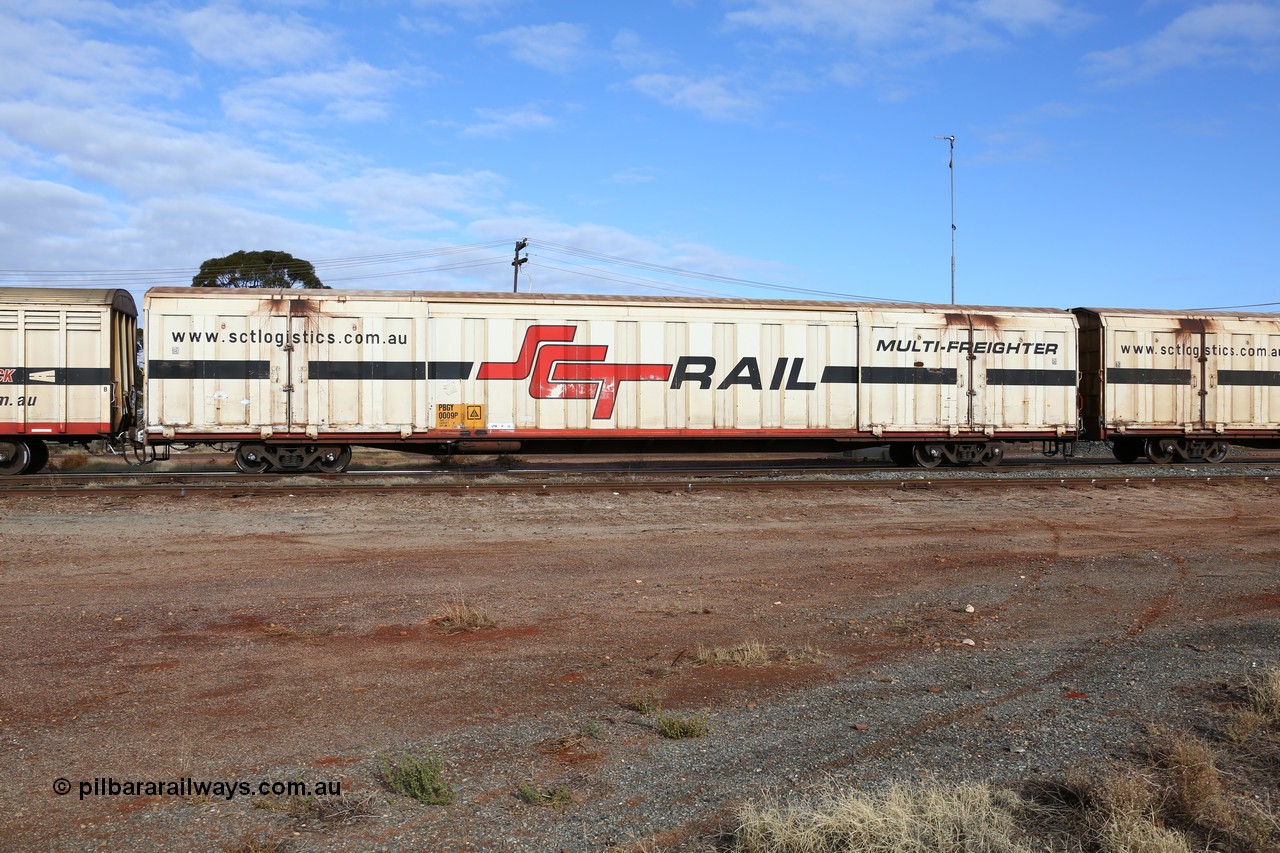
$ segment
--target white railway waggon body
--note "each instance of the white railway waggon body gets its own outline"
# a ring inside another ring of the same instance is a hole
[[[117,438],[133,425],[136,351],[136,305],[126,290],[0,287],[0,474],[30,473],[41,469],[48,460],[47,442],[64,443]]]
[[[1217,461],[1226,456],[1229,443],[1273,446],[1280,437],[1280,316],[1219,312],[1181,312],[1152,310],[1075,308],[1081,328],[1082,390],[1087,438],[1112,441],[1118,459],[1131,460],[1143,455],[1157,462],[1193,459]]]
[[[156,288],[145,299],[148,346],[146,434],[152,443],[238,442],[237,462],[246,470],[346,467],[351,445],[396,446],[443,452],[602,448],[845,447],[887,443],[928,466],[945,460],[999,462],[1003,440],[1072,441],[1079,431],[1077,325],[1073,314],[1062,310],[895,304],[418,292]]]

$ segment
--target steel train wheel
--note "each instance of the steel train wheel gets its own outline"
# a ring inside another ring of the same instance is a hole
[[[1149,461],[1155,464],[1169,464],[1175,458],[1176,446],[1172,439],[1162,438],[1148,438],[1145,443],[1145,453]]]
[[[1229,444],[1226,442],[1217,442],[1204,454],[1204,461],[1214,464],[1222,462],[1229,455]]]
[[[941,464],[944,458],[943,450],[941,446],[936,444],[927,444],[921,443],[913,445],[913,457],[918,465],[925,468],[934,468]]]
[[[333,474],[341,473],[347,469],[352,458],[352,452],[350,447],[346,445],[323,448],[320,457],[313,463],[320,472]]]
[[[1000,465],[1004,457],[1005,450],[1004,445],[1000,442],[989,442],[985,447],[983,452],[979,460],[980,464],[988,468],[993,468]]]
[[[244,473],[255,474],[261,474],[270,469],[271,464],[263,452],[263,446],[249,443],[242,443],[236,448],[235,461],[238,469]]]
[[[1142,441],[1138,439],[1121,437],[1115,439],[1112,445],[1112,451],[1115,458],[1123,464],[1133,464],[1139,457],[1143,455],[1144,449]]]
[[[902,442],[895,442],[888,445],[888,455],[891,462],[900,467],[906,467],[912,465],[914,461],[912,444]]]
[[[31,459],[23,473],[30,474],[38,472],[46,466],[49,460],[49,451],[47,446],[44,441],[37,439],[28,439],[26,442],[30,451]]]
[[[31,461],[31,449],[27,443],[18,439],[0,440],[0,476],[10,476],[25,473]]]

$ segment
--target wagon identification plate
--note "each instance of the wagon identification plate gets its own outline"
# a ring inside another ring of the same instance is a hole
[[[481,429],[485,428],[484,406],[479,404],[436,404],[436,429]]]

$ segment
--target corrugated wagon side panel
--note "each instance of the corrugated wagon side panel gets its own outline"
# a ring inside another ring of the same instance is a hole
[[[106,307],[67,308],[63,318],[65,325],[65,383],[60,386],[67,395],[61,420],[68,425],[77,425],[76,430],[109,431],[111,421],[110,330],[109,313]]]
[[[1052,316],[1038,315],[1034,317],[998,317],[992,325],[974,324],[972,353],[977,426],[986,429],[1064,434],[1076,432],[1079,418],[1077,410],[1078,356],[1076,327],[1071,315]]]
[[[295,314],[290,320],[295,347],[294,360],[302,363],[295,370],[295,401],[306,403],[305,427],[311,431],[404,433],[427,427],[425,304],[352,299],[345,301],[320,301],[317,309]]]
[[[1196,356],[1200,343],[1198,331],[1181,324],[1176,317],[1107,315],[1105,319],[1104,380],[1106,387],[1106,407],[1103,420],[1109,430],[1181,430],[1198,425],[1201,420],[1199,409],[1200,371]]]
[[[968,418],[958,407],[965,377],[957,371],[954,358],[946,357],[946,343],[961,333],[948,326],[940,315],[923,313],[864,312],[859,315],[859,428],[869,432],[936,432],[954,424],[967,423]]]
[[[1207,323],[1205,345],[1207,398],[1206,403],[1206,427],[1225,432],[1254,431],[1272,432],[1280,430],[1280,319],[1261,318],[1215,319]]]

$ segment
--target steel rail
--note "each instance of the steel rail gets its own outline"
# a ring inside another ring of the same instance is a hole
[[[218,477],[191,477],[152,482],[86,483],[50,481],[0,484],[0,496],[62,496],[163,494],[184,497],[189,493],[232,494],[236,496],[293,495],[310,492],[337,493],[389,493],[396,492],[457,494],[502,492],[535,493],[611,491],[699,492],[732,489],[834,489],[927,490],[941,489],[1043,487],[1096,488],[1199,484],[1203,485],[1280,484],[1280,472],[1201,474],[1172,473],[1152,476],[1094,474],[1065,476],[1055,471],[1033,476],[975,476],[967,472],[953,476],[862,477],[821,472],[805,477],[775,475],[695,478],[637,477],[634,472],[625,480],[592,478],[586,474],[568,481],[525,480],[498,482],[487,476],[466,481],[443,482],[404,478],[375,483],[347,480],[345,475],[308,475],[301,478],[267,475],[229,480]]]

